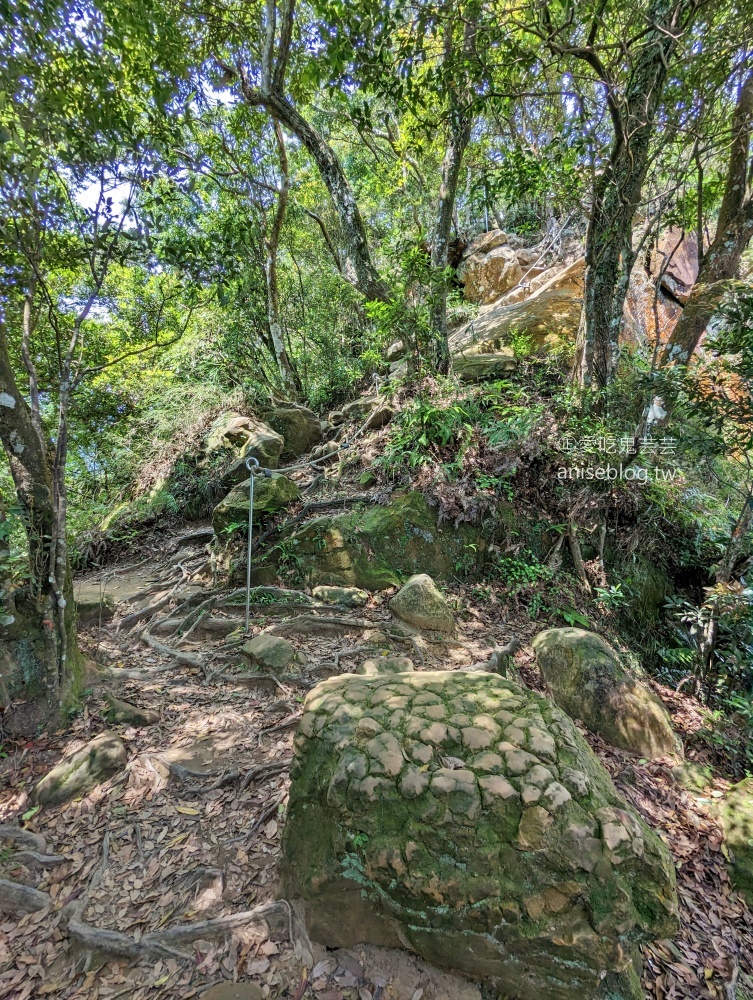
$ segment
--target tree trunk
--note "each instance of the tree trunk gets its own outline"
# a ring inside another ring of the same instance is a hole
[[[57,707],[60,700],[61,667],[59,637],[66,629],[65,608],[55,597],[56,581],[57,523],[51,449],[45,445],[33,425],[32,413],[17,384],[10,362],[4,330],[0,329],[0,436],[9,464],[19,502],[24,514],[29,554],[29,598],[46,637],[45,678],[47,697],[51,707]]]
[[[585,253],[586,265],[582,328],[576,349],[575,374],[582,388],[602,389],[608,384],[617,361],[615,346],[618,342],[627,284],[621,280],[621,265],[631,266],[632,262],[626,254],[630,247],[633,216],[640,202],[642,185],[646,174],[655,120],[683,16],[695,5],[691,0],[654,0],[647,14],[647,22],[656,25],[647,35],[633,66],[624,96],[620,100],[609,86],[608,100],[615,133],[609,161],[594,183],[592,208],[587,231]]]
[[[463,156],[470,138],[472,123],[470,117],[461,111],[451,124],[450,135],[442,166],[442,174],[437,209],[437,218],[431,256],[432,267],[441,275],[432,291],[431,323],[433,336],[433,359],[438,373],[445,375],[449,373],[450,360],[447,325],[447,282],[443,273],[448,265],[448,256],[454,207]]]
[[[732,140],[724,194],[718,218],[715,238],[703,257],[695,284],[681,315],[659,359],[659,367],[672,362],[687,365],[726,290],[728,281],[735,276],[742,254],[753,236],[753,200],[748,179],[751,132],[753,125],[753,70],[745,79],[740,89],[732,123]]]
[[[265,239],[267,253],[265,271],[270,336],[283,386],[290,396],[295,399],[300,389],[294,368],[285,348],[279,310],[278,270],[277,265],[280,235],[286,212],[290,185],[287,156],[283,134],[278,122],[274,120],[273,124],[278,148],[281,176],[281,183],[272,225]]]
[[[344,261],[343,274],[363,295],[367,301],[389,301],[389,288],[380,278],[371,258],[364,226],[353,191],[345,175],[337,155],[321,134],[312,126],[282,94],[275,90],[264,91],[250,87],[245,82],[242,87],[243,98],[251,105],[264,107],[305,146],[315,163],[337,210],[344,246]]]

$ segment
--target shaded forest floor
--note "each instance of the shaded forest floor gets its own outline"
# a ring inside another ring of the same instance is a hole
[[[105,729],[116,728],[128,751],[128,768],[79,801],[36,811],[25,822],[61,860],[49,866],[16,863],[3,853],[0,874],[49,892],[53,907],[0,925],[0,999],[189,998],[207,993],[207,1000],[260,997],[331,1000],[479,1000],[479,989],[404,956],[368,947],[330,954],[311,944],[284,903],[264,920],[251,918],[238,927],[126,959],[81,949],[66,932],[64,907],[75,899],[84,904],[81,919],[89,926],[129,935],[136,949],[145,935],[253,909],[277,898],[276,865],[284,819],[292,741],[306,687],[332,673],[354,668],[370,643],[411,656],[417,669],[461,667],[481,659],[516,635],[527,641],[540,627],[525,616],[505,618],[501,607],[456,588],[459,607],[457,640],[432,640],[423,635],[392,632],[394,622],[379,596],[363,609],[349,610],[313,604],[301,595],[252,607],[252,634],[273,625],[298,647],[301,662],[289,678],[255,677],[242,667],[237,650],[242,630],[242,605],[228,605],[212,613],[222,634],[196,630],[179,644],[182,652],[202,658],[202,668],[181,663],[139,642],[138,627],[120,627],[125,616],[167,591],[176,539],[167,536],[146,570],[131,571],[150,593],[119,604],[113,621],[82,630],[81,642],[90,659],[86,705],[65,731],[44,733],[32,741],[5,740],[6,756],[0,762],[0,822],[13,822],[30,810],[29,789],[52,765]],[[753,973],[753,917],[730,885],[724,862],[721,831],[708,809],[726,786],[720,778],[707,799],[680,790],[671,775],[672,759],[643,763],[588,736],[619,788],[669,845],[677,865],[682,929],[677,938],[644,948],[644,987],[648,997],[729,1000]],[[105,692],[159,713],[159,723],[145,727],[108,724]],[[657,687],[684,738],[701,725],[702,714],[692,698]],[[531,687],[543,687],[528,646],[516,656],[521,676]],[[164,644],[176,641],[161,636],[155,619],[148,627]],[[202,543],[194,543],[186,557],[201,556]],[[239,983],[225,993],[222,984]]]

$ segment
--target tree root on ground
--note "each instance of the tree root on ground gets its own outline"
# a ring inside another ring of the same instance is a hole
[[[283,916],[287,919],[289,940],[293,940],[291,910],[286,900],[278,900],[261,904],[253,909],[215,918],[179,925],[157,932],[147,932],[137,941],[134,937],[120,932],[97,928],[74,917],[68,920],[67,931],[69,936],[81,945],[91,950],[104,952],[130,958],[139,958],[145,955],[167,956],[189,961],[194,961],[194,955],[179,950],[174,946],[221,935],[235,929],[275,916]]]
[[[4,879],[0,879],[0,912],[6,913],[31,912],[42,910],[52,905],[52,898],[46,893],[29,886]]]

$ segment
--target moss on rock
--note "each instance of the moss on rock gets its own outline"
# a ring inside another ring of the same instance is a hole
[[[734,884],[745,897],[749,905],[753,907],[753,778],[748,778],[731,788],[719,808],[719,814],[724,827],[726,844],[731,853],[729,868]]]
[[[573,718],[580,719],[587,728],[613,745],[648,758],[654,758],[677,753],[678,745],[667,710],[657,696],[638,680],[619,654],[603,639],[594,633],[574,628],[544,630],[532,642],[539,667],[556,703]]]
[[[427,573],[438,579],[447,579],[466,564],[470,545],[479,546],[478,532],[470,526],[438,525],[436,513],[418,491],[394,495],[386,506],[367,506],[343,513],[323,516],[310,521],[304,528],[287,536],[283,545],[292,556],[305,583],[361,587],[367,590],[382,590],[398,585],[415,573]]]
[[[596,998],[605,973],[628,973],[632,948],[643,941],[672,935],[678,927],[674,868],[665,846],[620,798],[607,773],[566,715],[544,697],[495,675],[447,671],[331,678],[308,693],[296,740],[288,819],[283,840],[283,892],[304,901],[311,937],[334,948],[365,941],[388,946],[408,945],[424,958],[491,983],[521,1000]]]
[[[254,485],[254,517],[260,521],[284,508],[300,498],[300,490],[293,481],[280,474],[273,474],[269,476],[257,476]],[[232,524],[247,525],[249,508],[249,486],[247,481],[236,485],[225,498],[215,507],[212,517],[212,523],[216,536],[221,537]]]

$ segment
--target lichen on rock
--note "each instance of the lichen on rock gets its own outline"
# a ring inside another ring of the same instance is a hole
[[[311,938],[333,947],[365,941],[388,946],[408,946],[424,958],[494,984],[522,1000],[569,1000],[573,995],[596,998],[604,973],[626,973],[632,948],[643,941],[672,935],[677,925],[674,871],[667,849],[618,794],[607,773],[566,715],[547,699],[497,675],[442,671],[376,676],[343,675],[324,682],[308,693],[296,740],[289,811],[283,842],[283,892],[304,902]]]

